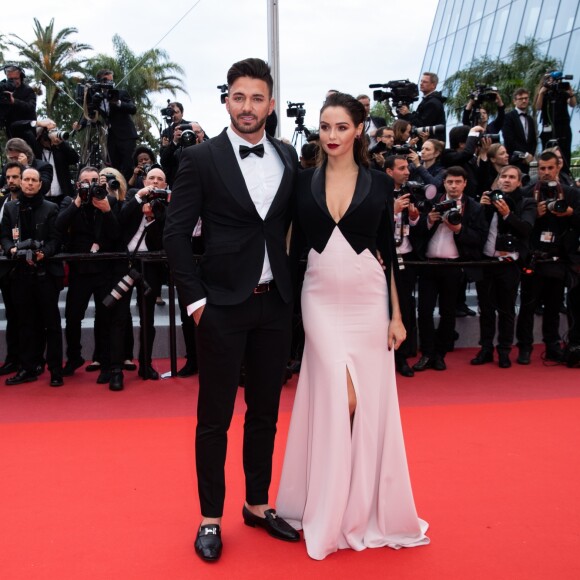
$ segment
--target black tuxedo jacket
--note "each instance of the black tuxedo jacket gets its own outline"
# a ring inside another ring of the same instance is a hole
[[[123,246],[126,248],[139,229],[143,218],[143,203],[139,203],[136,198],[137,189],[130,189],[124,201],[119,214],[119,222],[121,230],[121,238]],[[163,249],[163,232],[165,220],[165,211],[161,211],[151,223],[146,227],[145,242],[149,251],[157,251]]]
[[[537,148],[537,135],[536,122],[530,115],[526,115],[528,130],[528,135],[527,139],[520,119],[518,110],[514,109],[506,114],[505,117],[502,131],[505,147],[510,155],[515,151],[520,151],[529,153],[534,156]]]
[[[137,139],[138,135],[132,117],[136,112],[136,106],[134,102],[127,91],[123,90],[119,90],[119,106],[115,105],[111,105],[107,118],[107,122],[109,129],[109,138],[113,138],[118,141]]]
[[[286,236],[291,214],[291,199],[298,162],[294,148],[268,136],[284,164],[284,171],[280,185],[265,220],[260,217],[250,196],[225,129],[219,136],[184,150],[167,210],[164,243],[168,258],[182,301],[188,305],[206,297],[209,304],[232,305],[241,303],[247,299],[260,281],[266,246],[277,289],[285,302],[292,300],[292,286],[286,248]],[[191,235],[199,217],[201,217],[205,246],[205,252],[196,270],[191,247]]]

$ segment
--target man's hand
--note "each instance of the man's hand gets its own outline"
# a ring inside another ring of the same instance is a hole
[[[443,223],[454,233],[458,233],[460,232],[462,228],[462,224],[461,223],[457,224],[451,224],[448,220],[446,216],[444,219],[443,217]]]
[[[407,155],[407,159],[413,163],[416,167],[419,167],[421,163],[420,157],[416,151],[411,150]]]
[[[95,208],[99,209],[102,213],[107,213],[111,211],[111,209],[108,198],[106,196],[104,199],[100,200],[93,197],[92,199],[92,203]]]
[[[173,144],[178,145],[183,131],[183,127],[184,126],[178,125],[174,128],[173,137]]]
[[[410,111],[407,105],[401,105],[401,106],[397,108],[397,113],[401,116],[407,115],[411,112]]]
[[[537,203],[537,217],[543,217],[547,212],[547,203],[546,201],[542,201]]]
[[[409,207],[410,201],[410,193],[407,193],[397,198],[394,202],[394,214],[399,213],[403,211],[405,209]]]
[[[200,320],[205,308],[205,305],[203,305],[194,311],[192,315],[196,326],[198,326],[200,322]]]
[[[506,200],[500,199],[502,200],[494,201],[493,204],[494,206],[502,217],[507,217],[510,213],[510,209],[508,205],[505,201]]]
[[[415,220],[419,217],[420,213],[419,211],[413,203],[409,203],[409,219],[411,220]]]
[[[436,211],[430,211],[428,215],[428,221],[430,225],[434,225],[434,224],[442,219],[440,213]]]

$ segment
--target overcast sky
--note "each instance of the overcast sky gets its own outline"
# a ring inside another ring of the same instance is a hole
[[[76,0],[28,0],[25,11],[18,3],[12,2],[3,7],[2,34],[14,32],[27,41],[33,39],[33,15],[46,27],[53,16],[56,31],[69,26],[79,29],[74,39],[91,45],[96,52],[113,53],[111,38],[117,32],[135,53],[157,46],[167,51],[171,59],[185,68],[187,95],[180,93],[174,98],[184,104],[186,119],[199,121],[210,136],[216,136],[229,122],[225,108],[220,102],[217,86],[226,82],[226,71],[233,62],[249,57],[268,58],[267,19],[267,0],[174,0],[170,2],[145,2],[104,0],[91,4]],[[382,0],[374,3],[355,0],[279,0],[280,72],[280,88],[282,135],[291,139],[295,120],[285,118],[286,101],[305,102],[307,126],[316,126],[319,109],[327,89],[334,88],[354,94],[373,92],[367,85],[406,78],[417,83],[438,0]],[[155,98],[158,105],[165,106],[168,95]]]

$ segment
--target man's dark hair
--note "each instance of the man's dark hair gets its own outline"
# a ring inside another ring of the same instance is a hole
[[[359,94],[356,98],[357,100],[364,99],[369,99],[370,101],[370,97],[368,95],[364,94]]]
[[[16,167],[20,169],[20,174],[22,177],[22,173],[25,168],[22,164],[17,161],[8,161],[5,166],[5,172],[6,172],[10,169]]]
[[[86,166],[82,168],[81,168],[78,174],[78,179],[80,179],[81,175],[88,172],[96,172],[98,175],[99,171],[100,170],[93,166]]]
[[[552,151],[544,151],[538,156],[538,161],[546,161],[555,160],[557,164],[559,160],[557,155]]]
[[[444,175],[444,180],[449,176],[457,177],[461,177],[465,179],[467,182],[468,176],[468,175],[464,168],[463,168],[459,166],[452,166],[447,169]]]
[[[109,69],[101,69],[96,73],[96,77],[97,81],[99,81],[105,76],[109,75],[113,75],[115,73],[111,70]]]
[[[381,137],[382,137],[385,131],[393,131],[393,128],[390,126],[383,126],[379,128],[378,128],[375,134],[375,139],[377,139],[377,140]]]
[[[395,161],[400,160],[407,162],[407,158],[405,156],[401,155],[390,155],[385,158],[384,170],[389,169],[393,170],[395,166]]]
[[[455,150],[459,148],[460,144],[466,143],[471,128],[466,125],[462,125],[453,128],[450,130],[449,135],[450,148]]]
[[[172,102],[167,106],[173,106],[177,107],[180,111],[182,113],[184,112],[184,108],[182,104],[179,102]]]
[[[269,92],[269,97],[271,97],[273,92],[273,80],[269,65],[263,60],[256,58],[249,58],[244,60],[234,63],[229,70],[227,74],[227,82],[229,89],[233,85],[238,78],[247,77],[264,81],[267,84]]]
[[[311,161],[315,161],[318,149],[318,145],[314,143],[306,143],[302,145],[301,152],[301,156],[304,160]]]
[[[527,89],[523,88],[518,88],[520,89],[515,90],[513,94],[513,98],[515,101],[515,98],[521,95],[529,95],[529,91]]]

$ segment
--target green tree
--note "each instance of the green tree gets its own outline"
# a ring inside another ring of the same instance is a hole
[[[75,75],[83,74],[83,66],[86,60],[82,53],[91,49],[90,45],[74,41],[70,37],[78,32],[77,28],[69,27],[56,31],[53,18],[45,28],[38,19],[34,18],[34,39],[30,43],[12,33],[8,44],[19,51],[21,59],[20,64],[25,67],[33,69],[33,78],[38,88],[44,87],[45,98],[43,106],[39,108],[39,112],[55,120],[58,125],[65,127],[70,126],[73,118],[78,117],[80,110],[74,103],[71,98],[76,85],[74,81]]]
[[[137,113],[134,118],[137,129],[141,136],[143,141],[156,150],[158,143],[159,135],[154,135],[151,130],[153,126],[157,126],[157,117],[151,112],[153,105],[151,97],[156,94],[167,92],[174,96],[180,91],[187,94],[183,81],[184,69],[178,64],[170,60],[167,52],[161,49],[153,48],[141,54],[135,54],[118,34],[113,37],[114,56],[99,54],[91,58],[87,66],[87,71],[94,77],[99,69],[109,69],[113,71],[116,84],[130,94],[137,107]]]
[[[546,71],[560,68],[561,64],[558,60],[547,55],[543,55],[535,39],[528,39],[522,44],[514,44],[505,58],[492,58],[484,56],[469,63],[465,68],[458,71],[446,79],[443,86],[445,94],[449,95],[446,104],[447,112],[460,120],[464,106],[469,100],[469,95],[477,85],[496,86],[505,104],[511,103],[513,92],[518,88],[522,87],[528,90],[532,99],[541,80]]]

